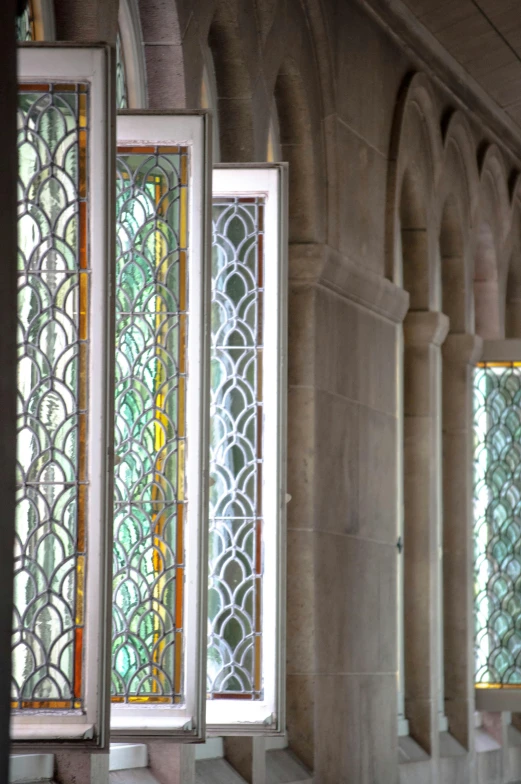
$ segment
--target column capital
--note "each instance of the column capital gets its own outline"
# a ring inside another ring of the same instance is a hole
[[[483,349],[483,339],[477,335],[465,333],[448,334],[443,346],[443,358],[452,363],[467,365],[473,365],[480,359]]]
[[[409,311],[406,316],[403,323],[404,342],[406,346],[426,347],[430,345],[441,347],[446,337],[449,329],[449,318],[443,313],[436,311]]]

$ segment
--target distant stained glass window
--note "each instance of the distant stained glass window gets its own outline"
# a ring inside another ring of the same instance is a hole
[[[16,40],[20,42],[35,40],[34,21],[32,3],[28,0],[26,7],[23,13],[16,18]]]
[[[521,363],[490,363],[481,363],[475,370],[474,383],[474,573],[476,686],[481,688],[521,686]]]
[[[128,96],[126,72],[124,54],[120,32],[118,31],[116,42],[116,105],[118,109],[124,109],[128,108]]]

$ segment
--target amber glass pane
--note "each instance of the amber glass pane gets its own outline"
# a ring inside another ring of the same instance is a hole
[[[143,150],[123,148],[117,158],[117,195],[116,388],[113,637],[112,694],[115,702],[176,702],[182,695],[182,616],[176,608],[183,605],[184,557],[182,542],[183,511],[186,503],[184,449],[185,434],[186,334],[186,248],[183,244],[187,218],[182,194],[188,187],[182,176],[187,150],[180,148],[176,153],[165,153],[155,148]]]
[[[68,85],[64,92],[51,85],[41,91],[20,87],[18,107],[19,202],[18,303],[18,443],[13,642],[13,707],[18,708],[59,708],[81,706],[82,693],[85,556],[84,525],[88,478],[86,471],[87,429],[87,384],[89,288],[90,271],[87,263],[80,277],[80,237],[85,234],[87,182],[80,183],[79,159],[86,154],[79,148],[87,143],[88,125],[81,141],[79,137],[80,107],[79,86]]]

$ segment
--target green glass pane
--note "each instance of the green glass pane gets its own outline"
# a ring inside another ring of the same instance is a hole
[[[508,364],[501,366],[486,365],[475,370],[474,381],[474,571],[476,683],[515,684],[521,683],[521,644],[516,630],[521,628],[521,475],[521,368]]]
[[[176,552],[180,505],[184,504],[183,450],[186,319],[181,303],[186,297],[186,252],[180,253],[180,236],[186,216],[182,212],[182,168],[187,166],[186,152],[157,154],[120,154],[117,159],[117,241],[115,425],[115,483],[112,695],[119,700],[166,698],[171,701],[181,696],[175,682],[176,658],[183,653],[176,650],[176,571],[184,555]]]

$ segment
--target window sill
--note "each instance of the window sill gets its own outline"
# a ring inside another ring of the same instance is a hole
[[[14,784],[31,781],[46,782],[51,782],[53,777],[54,769],[54,754],[27,754],[15,755],[10,755],[9,778],[9,783]]]
[[[109,771],[112,772],[120,770],[137,769],[146,768],[148,765],[148,756],[146,744],[135,744],[113,743],[110,745],[109,766]]]
[[[426,762],[430,760],[429,754],[410,736],[403,736],[398,738],[398,760],[399,764],[406,764],[420,762]]]
[[[483,753],[499,751],[501,748],[500,744],[490,735],[483,729],[480,728],[475,730],[475,749],[478,754]]]
[[[493,688],[489,689],[485,688],[475,688],[475,705],[476,711],[485,711],[494,713],[503,712],[512,712],[516,713],[521,712],[521,688]]]
[[[94,725],[85,723],[52,724],[52,723],[41,724],[31,723],[13,719],[11,725],[11,739],[13,742],[20,741],[33,741],[37,742],[41,741],[58,740],[70,741],[79,740],[92,740],[94,737]],[[39,721],[43,721],[47,718],[43,715]]]
[[[166,733],[193,734],[193,720],[190,718],[182,717],[148,716],[143,713],[138,716],[133,716],[126,714],[115,715],[113,711],[111,718],[111,733],[122,736],[129,735],[158,735]]]

